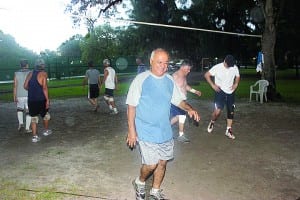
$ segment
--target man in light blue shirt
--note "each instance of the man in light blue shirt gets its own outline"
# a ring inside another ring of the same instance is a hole
[[[157,49],[152,52],[150,60],[151,70],[137,75],[131,84],[127,97],[126,102],[128,106],[127,114],[128,120],[128,130],[127,143],[130,148],[133,148],[138,141],[142,159],[142,165],[139,176],[132,182],[136,193],[136,199],[142,200],[145,199],[145,182],[150,175],[153,174],[153,181],[152,188],[150,191],[150,199],[162,199],[163,197],[160,188],[165,173],[167,162],[173,158],[173,151],[174,143],[170,120],[170,111],[171,103],[187,111],[190,117],[192,117],[197,121],[201,120],[198,113],[188,104],[184,101],[186,99],[175,85],[172,77],[166,73],[167,71],[169,59],[169,55],[164,49]]]

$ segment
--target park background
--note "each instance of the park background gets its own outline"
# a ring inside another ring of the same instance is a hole
[[[134,198],[134,192],[130,184],[132,179],[136,177],[140,163],[138,152],[128,150],[125,141],[127,127],[125,98],[130,83],[136,74],[135,57],[142,57],[147,65],[151,51],[159,46],[171,52],[170,73],[182,59],[190,59],[193,63],[193,69],[188,78],[189,83],[203,93],[200,99],[192,95],[188,97],[190,103],[202,114],[199,128],[187,122],[186,133],[192,141],[189,145],[175,144],[176,160],[170,164],[163,186],[166,195],[174,200],[252,200],[256,199],[285,200],[295,200],[300,198],[299,123],[300,116],[299,57],[299,21],[296,20],[300,1],[254,0],[245,1],[235,0],[218,1],[166,0],[131,0],[116,0],[93,5],[93,1],[71,1],[67,10],[75,16],[74,21],[75,26],[80,18],[88,30],[87,34],[70,36],[55,50],[45,49],[39,52],[23,47],[16,42],[13,35],[0,31],[0,156],[0,198],[21,200],[94,199],[106,199],[125,200]],[[17,122],[12,94],[12,82],[14,71],[19,70],[19,59],[28,59],[32,70],[37,58],[44,58],[49,77],[48,81],[52,115],[51,126],[53,134],[33,146],[30,136],[17,132]],[[234,130],[237,137],[235,141],[228,140],[224,135],[225,114],[221,117],[213,134],[207,134],[206,128],[209,121],[212,107],[213,91],[203,78],[203,74],[213,65],[223,60],[224,56],[229,53],[235,56],[241,73],[241,81],[237,91],[237,102]],[[100,109],[98,113],[92,112],[86,98],[87,90],[81,86],[88,60],[94,60],[97,69],[103,72],[102,62],[103,58],[110,58],[120,80],[119,88],[116,92],[116,102],[120,111],[116,116],[109,115],[104,101],[100,100]],[[249,102],[249,90],[251,85],[263,77],[257,76],[255,69],[257,52],[265,48],[275,54],[266,56],[275,60],[267,64],[265,72],[275,76],[266,77],[275,87],[275,94],[264,103]],[[125,19],[120,16],[120,6],[127,14],[126,23],[115,25],[115,19]],[[262,37],[269,31],[270,19],[273,32],[268,36],[271,47]],[[95,15],[88,10],[92,8],[98,10]],[[50,29],[49,31],[65,31],[60,29]],[[32,31],[40,31],[35,26]],[[88,3],[76,6],[76,3]]]

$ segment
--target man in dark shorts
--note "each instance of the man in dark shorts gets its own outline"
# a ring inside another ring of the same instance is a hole
[[[89,61],[88,65],[89,69],[86,72],[83,83],[84,87],[88,81],[88,99],[93,108],[93,109],[96,113],[99,107],[98,102],[99,92],[101,85],[100,74],[99,70],[95,69],[94,66],[93,61]]]
[[[48,111],[50,103],[49,100],[47,81],[48,76],[45,70],[45,63],[43,59],[38,59],[35,64],[35,69],[27,75],[26,79],[24,83],[24,88],[28,90],[28,100],[29,114],[31,117],[31,124],[33,137],[32,140],[33,143],[40,141],[40,137],[37,134],[37,124],[39,120],[39,114],[43,119],[44,129],[42,135],[47,136],[53,132],[48,128],[49,125],[50,115]]]
[[[104,68],[104,72],[103,83],[105,86],[105,90],[104,99],[107,104],[109,107],[111,113],[109,114],[118,114],[118,111],[115,103],[114,96],[114,90],[116,90],[118,81],[116,73],[113,67],[111,67],[110,60],[108,59],[104,59],[103,62]]]
[[[237,88],[240,80],[240,76],[238,68],[235,64],[235,58],[231,55],[227,55],[222,63],[220,63],[212,67],[209,71],[205,73],[204,77],[215,92],[214,109],[213,114],[212,112],[211,120],[207,128],[207,130],[210,134],[213,130],[215,121],[217,120],[220,115],[222,110],[226,103],[227,111],[227,127],[225,133],[226,136],[231,139],[235,139],[232,130],[232,126],[234,114],[235,102],[234,98],[235,96],[235,91]],[[214,77],[214,81],[213,81],[211,77]]]

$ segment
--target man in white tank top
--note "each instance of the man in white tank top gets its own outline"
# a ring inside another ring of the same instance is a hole
[[[118,112],[118,111],[115,104],[114,97],[114,90],[116,89],[118,80],[117,81],[117,76],[114,69],[110,66],[110,62],[109,59],[105,59],[103,60],[104,70],[104,75],[103,82],[105,85],[105,90],[104,97],[105,101],[109,107],[111,114],[117,114]]]
[[[25,114],[25,131],[26,133],[30,133],[32,132],[30,128],[31,118],[29,114],[27,100],[28,102],[28,91],[24,89],[24,83],[26,78],[30,71],[29,68],[28,70],[29,65],[27,60],[22,60],[21,59],[20,64],[21,69],[16,72],[15,71],[14,80],[14,85],[13,92],[14,102],[16,103],[17,109],[17,116],[19,124],[18,129],[18,131],[21,131],[24,127],[24,112]]]

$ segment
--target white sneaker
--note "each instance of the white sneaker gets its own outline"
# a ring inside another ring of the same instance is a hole
[[[226,130],[225,135],[231,139],[235,139],[235,137],[232,133],[232,129],[230,128]]]
[[[40,137],[38,137],[37,135],[32,137],[32,142],[35,143],[39,141],[40,141]]]
[[[49,129],[45,130],[44,129],[43,134],[44,136],[48,136],[48,135],[52,134],[52,131]]]
[[[112,110],[110,114],[113,115],[119,114],[118,113],[118,111],[116,111]]]
[[[24,127],[24,125],[23,124],[19,124],[18,129],[18,131],[21,131]]]
[[[162,193],[162,189],[161,188],[158,192],[154,193],[153,193],[151,189],[150,191],[150,195],[149,200],[168,200],[164,197],[166,196]]]
[[[30,129],[26,129],[25,132],[27,134],[32,133],[32,130]]]
[[[207,128],[208,133],[211,133],[213,130],[214,126],[214,122],[210,121],[210,122]]]

